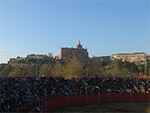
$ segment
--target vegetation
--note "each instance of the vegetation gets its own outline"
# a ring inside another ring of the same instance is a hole
[[[41,75],[48,76],[63,76],[67,78],[77,77],[96,76],[96,75],[101,76],[118,76],[116,77],[123,76],[128,76],[140,74],[145,74],[150,75],[150,61],[147,61],[147,65],[138,65],[138,66],[134,63],[127,62],[123,62],[120,60],[114,60],[110,62],[106,63],[99,61],[101,60],[96,59],[84,58],[76,54],[71,54],[65,59],[63,60],[53,59],[50,54],[48,57],[44,58],[39,58],[41,59],[36,58],[32,58],[30,59],[26,58],[22,58],[19,60],[14,61],[10,62],[7,64],[0,64],[0,76],[43,76]]]

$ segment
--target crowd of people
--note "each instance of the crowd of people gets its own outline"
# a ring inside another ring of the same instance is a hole
[[[148,79],[128,78],[113,78],[115,77],[109,78],[99,78],[97,77],[93,78],[89,77],[83,78],[79,78],[65,79],[62,77],[11,77],[7,78],[0,78],[0,112],[14,112],[21,107],[28,103],[31,103],[38,100],[43,100],[53,96],[66,95],[88,94],[99,93],[150,93],[150,80]],[[38,110],[40,107],[39,105]]]

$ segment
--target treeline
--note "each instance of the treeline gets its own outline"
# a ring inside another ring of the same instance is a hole
[[[127,62],[123,62],[120,60],[114,60],[110,62],[102,62],[98,59],[86,58],[84,58],[78,55],[74,54],[73,54],[69,56],[64,60],[58,60],[50,58],[36,59],[22,59],[22,60],[6,64],[0,64],[0,76],[63,76],[67,78],[77,77],[96,76],[96,75],[101,76],[118,76],[116,77],[123,76],[128,76],[142,74],[142,75],[147,74],[145,75],[150,75],[150,61],[147,62],[147,65],[138,65],[138,66],[134,63]]]

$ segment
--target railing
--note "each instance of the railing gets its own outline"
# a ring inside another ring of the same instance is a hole
[[[51,112],[64,108],[71,107],[69,106],[74,106],[88,104],[106,103],[113,102],[150,102],[150,94],[140,93],[142,94],[134,93],[96,93],[98,94],[84,95],[72,95],[64,96],[52,97],[46,100],[41,100],[26,104],[22,107],[17,110],[16,112],[20,113],[21,112],[32,113],[36,113],[37,111],[36,107],[38,106],[40,110],[40,112],[44,113]]]
[[[99,94],[85,95],[74,95],[62,96],[56,97],[47,101],[44,102],[42,107],[41,108],[41,112],[43,113],[52,112],[63,108],[67,108],[67,107],[80,105],[87,104],[88,104],[105,103],[103,102],[107,103],[112,102],[150,102],[150,94],[145,94],[129,93],[116,93],[118,94],[112,93],[97,93]],[[36,109],[32,110],[32,113],[35,113],[36,111]]]
[[[37,100],[39,101],[34,101],[26,104],[16,110],[16,113],[21,113],[21,112],[25,113],[29,113],[33,111],[33,109],[37,107],[37,106],[41,106],[43,104],[44,100]]]

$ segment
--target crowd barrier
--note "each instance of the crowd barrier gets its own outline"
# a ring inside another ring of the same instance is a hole
[[[144,94],[128,93],[117,93],[119,94],[111,93],[97,93],[99,94],[83,95],[75,95],[61,96],[53,98],[44,102],[41,108],[42,113],[51,112],[56,111],[63,108],[67,108],[67,107],[80,105],[89,104],[105,103],[114,102],[150,102],[150,94]],[[37,112],[36,111],[35,108],[32,112],[33,113]]]
[[[99,94],[83,95],[75,95],[61,96],[48,98],[45,100],[41,100],[30,103],[27,104],[20,108],[16,111],[17,113],[24,112],[33,113],[37,113],[37,108],[36,110],[37,105],[39,107],[41,112],[44,113],[56,111],[60,109],[65,108],[72,106],[75,106],[87,104],[107,103],[112,102],[150,102],[150,94],[140,93],[142,94],[132,93],[97,93]]]

